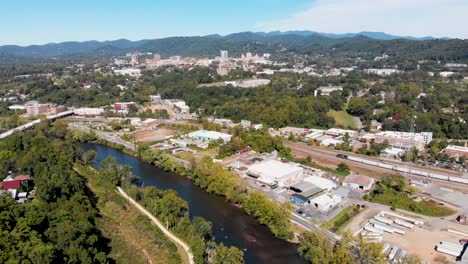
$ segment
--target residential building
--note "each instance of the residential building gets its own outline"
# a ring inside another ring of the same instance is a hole
[[[431,142],[433,133],[431,132],[410,133],[410,132],[387,131],[383,131],[375,134],[375,143],[384,143],[386,140],[390,146],[394,148],[406,149],[410,149],[414,147],[420,150],[423,150],[425,146]]]
[[[365,192],[370,191],[375,181],[374,178],[362,175],[353,174],[348,176],[347,176],[343,181],[342,185],[345,187],[358,190],[367,191]]]
[[[450,145],[445,148],[444,153],[451,157],[457,157],[455,158],[461,157],[468,158],[468,147],[465,147],[453,145]]]
[[[136,103],[132,102],[116,102],[118,103],[114,103],[114,109],[118,111],[121,110],[125,110],[123,111],[127,110],[127,111],[132,107],[136,107]]]
[[[198,131],[192,132],[188,134],[188,137],[196,139],[204,140],[213,141],[221,139],[226,143],[230,141],[232,137],[232,135],[215,131],[199,130]]]
[[[24,184],[32,180],[30,176],[28,175],[19,175],[13,178],[12,176],[7,176],[2,182],[2,187],[4,190],[13,189],[18,189]]]
[[[304,169],[294,164],[286,163],[280,161],[274,160],[269,160],[250,166],[246,174],[252,177],[256,178],[259,183],[271,186],[289,186],[293,184],[302,180]]]
[[[30,101],[25,104],[26,108],[26,113],[29,115],[36,115],[48,113],[50,110],[50,104],[42,104],[36,101]]]
[[[316,98],[319,94],[319,91],[321,96],[329,96],[332,92],[337,91],[342,91],[343,89],[343,87],[339,86],[334,86],[330,85],[328,86],[322,86],[318,88],[314,91],[314,95]]]

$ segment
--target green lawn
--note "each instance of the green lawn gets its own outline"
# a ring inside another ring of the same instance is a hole
[[[351,219],[355,216],[360,212],[356,205],[350,205],[344,209],[337,215],[332,219],[328,221],[323,223],[321,226],[326,229],[336,233],[341,233],[349,222],[351,222]]]
[[[372,202],[388,205],[393,207],[428,216],[438,217],[442,217],[451,215],[457,212],[445,206],[440,205],[432,200],[426,201],[417,202],[412,199],[404,193],[399,193],[389,189],[386,189],[383,193],[379,194],[370,195],[368,200]]]
[[[357,129],[352,116],[348,114],[345,110],[340,111],[336,111],[332,109],[331,108],[327,114],[326,115],[334,118],[336,122],[336,126],[339,127],[347,128],[352,129]]]

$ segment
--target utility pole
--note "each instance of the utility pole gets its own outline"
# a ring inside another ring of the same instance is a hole
[[[418,117],[415,115],[413,116],[412,116],[410,125],[411,143],[412,146],[410,152],[411,150],[411,158],[414,159],[413,154],[413,149],[415,145],[414,141],[415,135],[415,128],[416,124],[415,123],[415,119]],[[409,163],[408,168],[408,172],[411,179],[412,171],[412,166],[413,161],[412,159]]]

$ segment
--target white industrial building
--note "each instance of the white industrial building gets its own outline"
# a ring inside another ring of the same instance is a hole
[[[365,191],[370,191],[375,181],[374,178],[362,175],[353,174],[348,176],[344,179],[342,184],[344,187]]]
[[[289,186],[302,180],[304,169],[296,165],[288,163],[284,163],[276,160],[270,160],[263,162],[250,166],[247,171],[247,175],[257,178],[257,181],[260,183],[271,186]]]
[[[340,203],[342,200],[338,195],[334,195],[327,193],[310,200],[310,204],[315,206],[318,209],[322,211],[327,211],[332,208],[336,205]]]
[[[354,130],[350,130],[335,128],[331,128],[325,131],[326,136],[327,135],[333,136],[334,137],[343,136],[347,134],[351,137],[349,138],[357,139],[359,136],[359,132]]]
[[[318,176],[311,176],[304,179],[304,182],[308,182],[322,189],[324,189],[328,191],[330,191],[338,186],[331,180]]]
[[[230,141],[232,137],[232,135],[215,131],[199,130],[198,131],[192,132],[188,134],[188,137],[195,139],[213,141],[221,139],[226,143]]]
[[[137,77],[141,76],[141,70],[139,69],[130,68],[126,69],[114,70],[114,74],[119,75],[127,75],[135,77]]]
[[[328,85],[330,86],[323,86],[318,88],[314,91],[314,95],[316,98],[319,94],[318,93],[320,90],[320,95],[323,96],[329,96],[332,92],[337,91],[342,91],[343,89],[343,87],[339,86],[334,86]]]
[[[248,88],[250,88],[265,85],[269,84],[271,81],[268,79],[262,79],[258,78],[256,79],[247,80],[231,81],[226,81],[222,84],[226,85],[224,86],[231,85],[235,87]]]
[[[364,72],[367,74],[374,74],[382,76],[384,76],[401,73],[402,71],[395,69],[364,69]]]
[[[79,109],[75,109],[74,112],[75,115],[90,116],[94,116],[101,115],[104,111],[104,109],[100,108],[77,108]]]

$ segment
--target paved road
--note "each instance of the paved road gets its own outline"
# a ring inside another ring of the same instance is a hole
[[[18,132],[26,130],[31,128],[40,123],[44,119],[38,119],[34,120],[23,125],[17,127],[5,132],[0,134],[0,139],[2,139],[12,135]],[[56,120],[56,119],[65,117],[73,114],[73,111],[66,111],[58,114],[50,115],[46,116],[46,119],[51,120]]]
[[[129,149],[134,150],[135,150],[135,146],[131,143],[122,139],[121,139],[119,134],[113,134],[104,132],[97,130],[92,129],[84,125],[79,124],[75,123],[70,123],[70,126],[75,129],[77,129],[88,132],[92,131],[100,138],[108,141],[113,143],[120,144]]]
[[[128,201],[132,204],[140,211],[144,214],[148,216],[162,231],[162,232],[174,242],[178,244],[185,250],[188,255],[190,264],[194,264],[194,258],[189,246],[183,241],[173,234],[161,224],[157,218],[156,218],[138,203],[130,197],[119,187],[117,187],[118,190],[120,194],[121,195]]]

